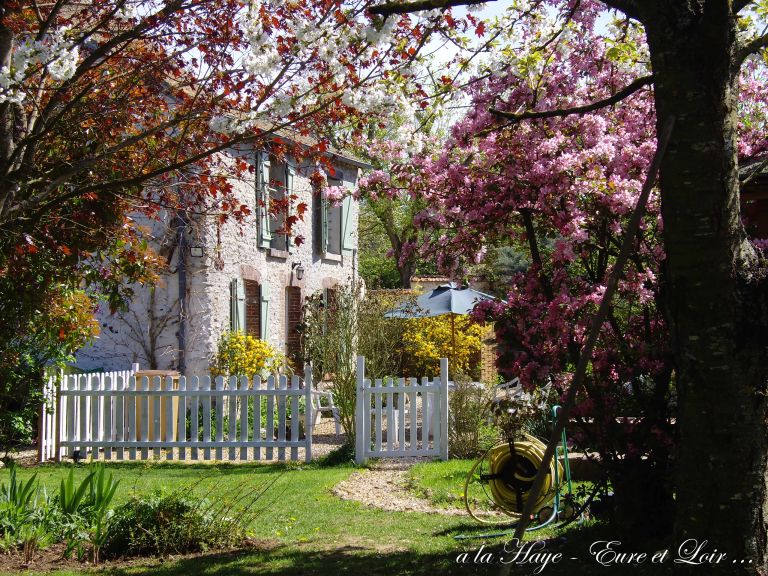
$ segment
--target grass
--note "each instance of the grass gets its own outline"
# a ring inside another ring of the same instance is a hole
[[[409,512],[384,512],[339,499],[332,494],[331,488],[356,470],[349,463],[327,467],[319,465],[235,464],[121,463],[107,465],[121,481],[113,505],[127,501],[132,495],[147,493],[153,490],[189,490],[202,494],[214,494],[234,501],[241,495],[267,490],[254,507],[259,512],[250,526],[254,536],[263,545],[256,549],[151,562],[122,567],[57,571],[60,576],[90,573],[146,576],[245,575],[301,575],[336,576],[344,574],[425,576],[429,574],[481,575],[498,573],[499,567],[472,563],[472,559],[482,544],[498,549],[507,538],[456,541],[454,535],[487,532],[487,528],[479,527],[467,517]],[[419,464],[411,475],[430,488],[435,499],[453,502],[461,490],[462,470],[466,473],[467,460]],[[60,464],[21,470],[21,477],[26,478],[37,472],[41,484],[52,491],[72,464]],[[595,566],[588,561],[580,563],[570,562],[562,573],[560,565],[548,566],[544,574],[593,574]],[[577,543],[590,539],[605,527],[589,525],[570,530],[567,537]],[[532,574],[531,565],[512,569],[512,574]],[[87,466],[75,466],[76,478],[83,478],[87,472]],[[465,565],[456,564],[456,558],[465,551],[470,562]],[[557,530],[536,533],[536,538],[558,536]],[[0,481],[7,481],[7,471],[1,470]],[[589,544],[576,544],[586,552]],[[610,570],[600,569],[601,574],[612,574]]]

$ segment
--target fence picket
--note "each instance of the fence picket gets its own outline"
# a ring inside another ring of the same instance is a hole
[[[383,425],[382,398],[382,394],[375,394],[374,404],[375,410],[375,436],[374,451],[380,451],[382,447],[382,431]],[[376,387],[382,387],[382,379],[376,379],[375,382]]]
[[[190,418],[190,440],[195,444],[191,451],[191,460],[198,460],[198,451],[197,444],[199,441],[199,432],[198,427],[199,409],[200,403],[199,396],[196,394],[191,397]],[[199,390],[199,379],[197,376],[193,376],[190,383],[193,394]]]
[[[201,388],[209,393],[203,396],[203,439],[204,445],[210,444],[211,438],[211,397],[210,393],[211,387],[211,380],[209,375],[202,378]],[[211,451],[210,447],[204,447],[204,460],[211,460]]]
[[[137,396],[132,394],[128,396],[128,419],[129,441],[134,443],[137,439],[137,405],[141,403],[136,403]],[[136,375],[132,375],[129,380],[129,391],[134,392],[138,389]],[[136,448],[132,446],[129,450],[129,460],[136,460]]]
[[[431,395],[428,388],[422,392],[422,426],[421,435],[422,445],[425,449],[429,447],[430,428],[432,413]],[[422,381],[422,386],[430,386],[430,380],[423,376]]]
[[[277,438],[279,442],[284,442],[286,438],[286,397],[282,395],[277,397],[278,405],[278,431]],[[278,386],[280,390],[285,390],[287,387],[287,380],[285,375],[279,375],[278,380]],[[278,461],[285,461],[285,449],[282,445],[278,447]]]
[[[152,430],[150,439],[154,442],[159,442],[161,439],[161,419],[162,413],[161,400],[160,395],[156,394],[151,395],[152,409],[152,423],[151,421]],[[154,376],[152,382],[152,391],[161,391],[161,378],[158,376]],[[162,454],[158,443],[153,450],[153,458],[158,460]]]
[[[312,458],[312,425],[314,418],[312,403],[312,369],[311,365],[307,364],[305,366],[303,387],[304,385],[305,411],[305,461],[310,462]]]
[[[107,393],[102,397],[103,409],[102,407],[103,417],[103,433],[102,438],[105,442],[104,455],[104,459],[108,461],[112,460],[112,442],[114,442],[113,417],[113,411],[112,402],[113,404],[114,378],[108,374],[104,379],[104,389]]]
[[[274,440],[274,395],[270,394],[267,394],[266,409],[266,439],[270,441]],[[275,379],[274,375],[270,375],[267,379],[267,390],[270,391],[275,389]],[[273,460],[273,449],[271,445],[266,448],[266,460]]]
[[[386,397],[387,411],[387,451],[392,453],[394,440],[397,436],[397,425],[393,416],[394,408],[393,406],[394,402],[394,395],[391,391],[388,392]],[[391,377],[386,379],[386,385],[389,389],[393,387],[393,380]]]
[[[140,423],[141,439],[144,443],[149,439],[149,396],[146,394],[142,394],[140,398],[141,425]],[[143,376],[140,382],[141,391],[144,392],[149,390],[149,377]],[[141,450],[141,458],[145,461],[148,457],[148,447],[144,446]]]
[[[78,421],[79,419],[79,433],[78,440],[83,441],[88,441],[88,416],[87,404],[89,397],[83,394],[80,395]],[[79,379],[79,389],[82,391],[86,391],[90,384],[89,379],[87,375],[82,375]],[[82,445],[79,449],[79,458],[84,459],[87,457],[87,446]]]
[[[236,437],[237,420],[238,396],[234,395],[228,397],[229,411],[227,441],[234,441]],[[238,377],[234,375],[230,376],[228,386],[229,390],[237,390],[238,382]],[[231,461],[235,460],[236,456],[236,449],[233,447],[229,448],[228,459]]]
[[[99,396],[89,396],[88,401],[90,408],[90,427],[88,440],[92,440],[96,441],[100,440],[99,436],[100,428],[100,417]],[[89,390],[100,391],[101,379],[99,374],[95,374],[89,376]],[[91,448],[91,457],[94,461],[99,459],[99,452],[98,448]]]
[[[120,394],[116,395],[114,403],[115,407],[115,440],[118,444],[124,441],[125,426],[124,425],[125,397]],[[126,386],[126,376],[122,371],[117,377],[116,389],[119,391],[123,391]],[[118,446],[116,453],[117,460],[124,460],[124,448]]]
[[[240,406],[240,440],[244,445],[248,440],[248,430],[249,432],[248,420],[249,404],[250,400],[248,395],[239,396]],[[249,384],[248,377],[242,376],[239,382],[239,390],[249,390]],[[239,457],[241,461],[247,461],[248,457],[248,448],[245,446],[241,447]]]
[[[409,385],[411,389],[409,393],[410,397],[411,414],[411,420],[409,434],[409,451],[411,455],[416,455],[418,448],[418,394],[416,389],[417,385],[417,379],[413,377],[409,379]]]
[[[178,402],[178,397],[173,396],[163,397],[164,409],[165,427],[163,440],[166,442],[172,442],[175,440],[173,432],[174,426],[177,423],[173,415],[173,405]],[[166,376],[165,381],[165,390],[173,391],[174,387],[174,379],[170,376]],[[174,448],[170,448],[166,449],[166,460],[173,460],[174,456]]]
[[[215,433],[215,438],[216,442],[223,442],[224,400],[222,396],[217,396],[215,404],[216,428]],[[222,391],[224,388],[224,379],[221,375],[215,378],[215,387],[217,391]],[[223,458],[223,451],[220,446],[215,449],[215,459],[220,462]]]
[[[294,442],[299,440],[300,419],[299,406],[299,377],[294,374],[291,378],[290,388],[296,393],[291,396],[291,435],[290,440]],[[293,461],[298,460],[298,447],[292,447],[290,453],[290,459]]]
[[[187,403],[186,386],[186,377],[182,375],[179,378],[179,383],[178,387],[179,393],[178,399],[177,430],[177,440],[183,443],[187,443],[186,426]],[[186,460],[186,448],[182,446],[178,450],[178,454],[179,460]]]
[[[259,392],[262,387],[261,375],[255,375],[253,382],[253,389],[255,393],[253,400],[253,436],[254,440],[262,440],[261,425],[261,412],[262,396]],[[261,448],[257,445],[254,449],[254,460],[261,460]]]

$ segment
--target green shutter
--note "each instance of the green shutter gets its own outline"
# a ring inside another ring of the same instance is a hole
[[[353,203],[354,199],[350,196],[345,196],[342,204],[341,213],[342,253],[347,256],[351,256],[352,251],[354,248],[354,228],[353,224],[354,222],[352,214]]]
[[[231,280],[230,285],[230,329],[233,331],[245,331],[245,289],[243,281],[236,278]]]
[[[268,284],[265,282],[260,285],[260,335],[261,339],[266,341],[268,338],[268,333],[269,295]]]
[[[322,190],[321,189],[320,202],[320,252],[325,254],[328,250],[329,222],[328,214],[330,205]]]
[[[265,152],[257,152],[257,163],[256,170],[257,174],[256,183],[256,189],[259,229],[259,246],[263,248],[269,248],[272,237],[269,224],[269,197],[270,163],[268,154]]]
[[[294,192],[294,187],[295,167],[288,162],[286,162],[285,179],[285,196],[288,201],[288,207],[286,211],[286,217],[290,217],[293,212],[293,200],[290,199]],[[290,253],[294,251],[294,246],[293,237],[296,231],[296,227],[292,226],[291,234],[286,234],[286,250]]]

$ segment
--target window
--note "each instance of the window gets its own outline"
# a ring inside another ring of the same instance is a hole
[[[242,331],[257,338],[266,340],[267,336],[268,306],[268,292],[266,284],[260,284],[253,280],[235,278],[230,281],[230,330],[235,331]]]
[[[344,196],[343,200],[337,204],[326,199],[323,194],[320,194],[317,223],[319,244],[319,251],[322,255],[337,257],[351,251],[354,247],[352,237],[352,211],[353,199],[348,195]],[[344,186],[343,180],[328,178],[328,187]]]
[[[293,193],[294,169],[288,162],[279,161],[262,151],[257,153],[257,172],[256,191],[259,215],[259,247],[282,251],[289,251],[291,244],[285,231],[286,219],[289,214],[291,206],[290,200]]]

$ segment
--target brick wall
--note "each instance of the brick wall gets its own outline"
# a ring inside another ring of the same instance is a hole
[[[495,334],[491,330],[491,333],[483,339],[480,354],[480,377],[481,381],[495,383],[498,377],[498,371],[496,367],[497,345],[495,338]]]

